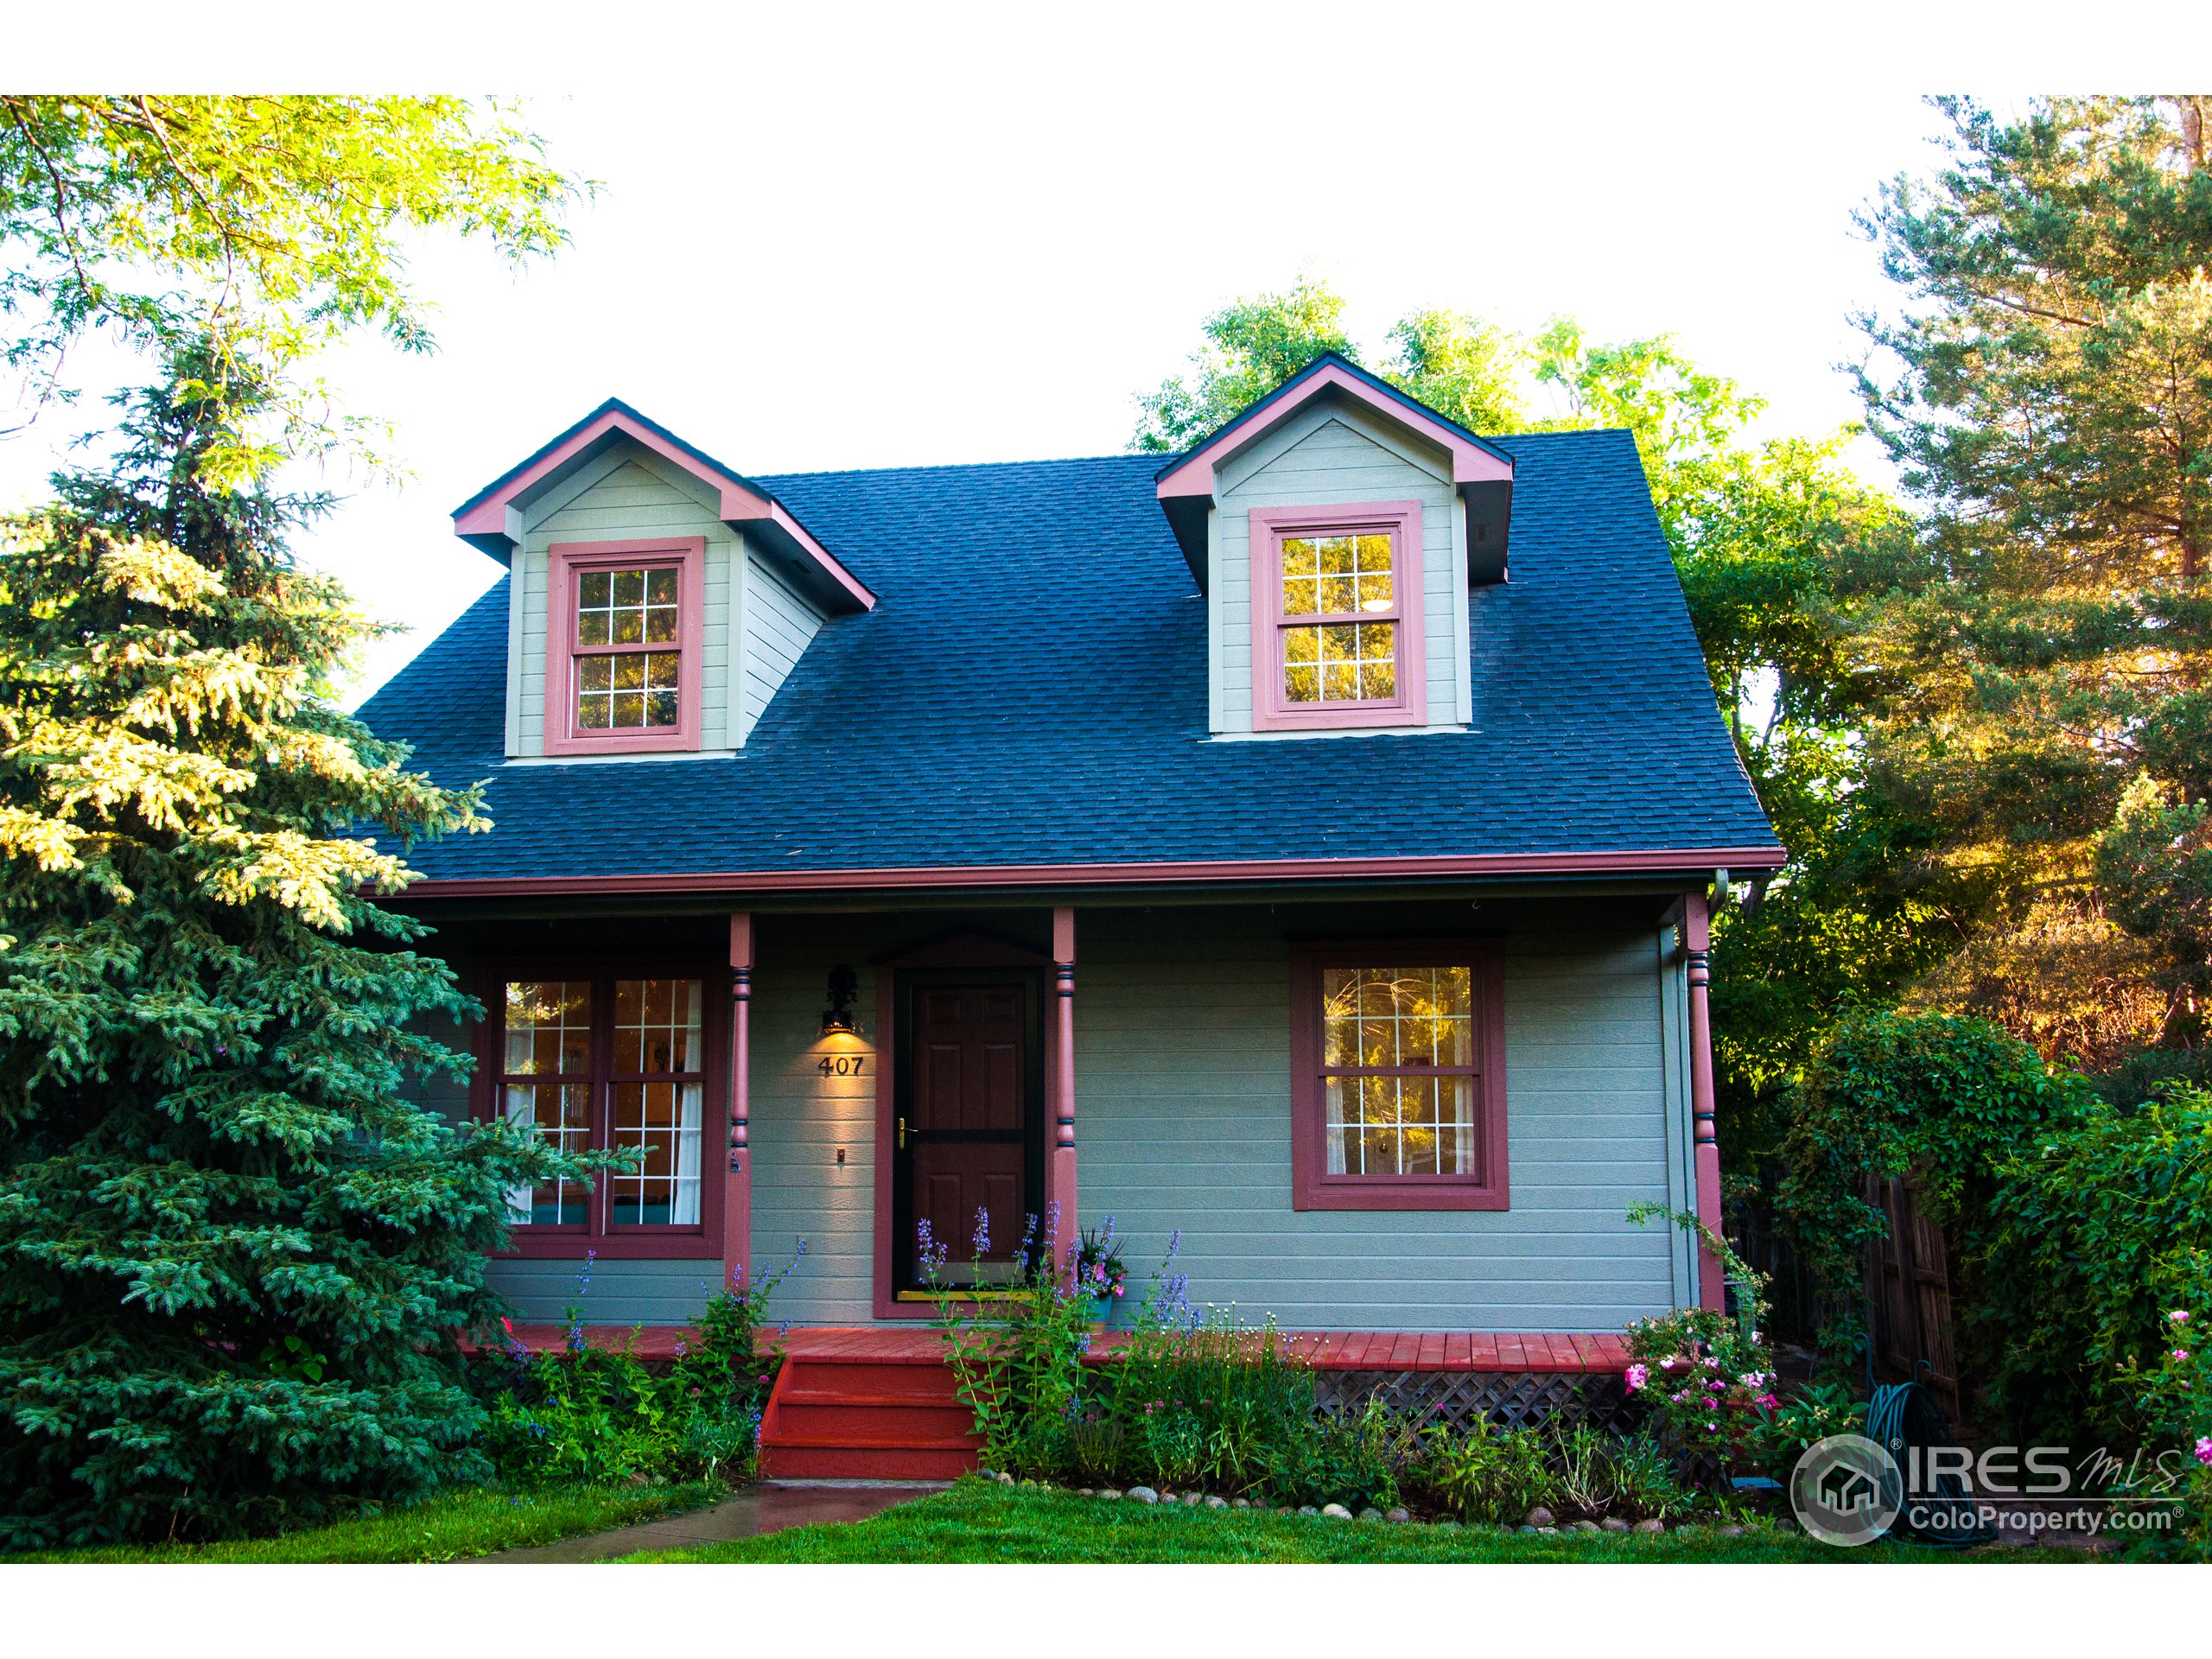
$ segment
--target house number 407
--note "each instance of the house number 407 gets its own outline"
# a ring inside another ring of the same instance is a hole
[[[824,1077],[862,1076],[867,1056],[836,1056],[822,1058],[818,1062],[818,1069]]]

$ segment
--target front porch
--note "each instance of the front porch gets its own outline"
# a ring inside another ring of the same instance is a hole
[[[976,1467],[979,1446],[935,1329],[824,1326],[758,1334],[759,1352],[782,1352],[785,1361],[762,1420],[760,1470],[767,1480],[945,1480]],[[1516,1427],[1561,1413],[1608,1424],[1626,1415],[1620,1375],[1629,1360],[1625,1343],[1618,1333],[1297,1332],[1281,1333],[1284,1345],[1317,1373],[1318,1394],[1325,1404],[1354,1407],[1370,1397],[1436,1421],[1459,1425],[1479,1413],[1502,1427]],[[687,1326],[625,1328],[602,1325],[582,1329],[594,1346],[625,1346],[646,1361],[671,1361],[692,1334]],[[568,1326],[533,1325],[512,1327],[513,1339],[537,1351],[557,1350],[570,1338]],[[1109,1365],[1132,1340],[1131,1332],[1107,1331],[1095,1340],[1086,1363]]]
[[[1598,1374],[1620,1371],[1630,1360],[1624,1342],[1618,1333],[1562,1333],[1297,1332],[1281,1333],[1285,1344],[1318,1371],[1498,1372]],[[820,1363],[942,1363],[943,1343],[934,1329],[819,1326],[791,1329],[787,1334],[760,1333],[757,1350]],[[585,1325],[582,1334],[594,1347],[625,1347],[648,1363],[671,1361],[694,1335],[690,1326]],[[556,1351],[569,1340],[569,1326],[533,1322],[512,1325],[514,1339],[532,1351]],[[1090,1357],[1095,1363],[1109,1361],[1131,1340],[1129,1332],[1109,1331],[1095,1340]]]

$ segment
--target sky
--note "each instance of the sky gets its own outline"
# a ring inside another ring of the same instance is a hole
[[[1897,301],[1853,216],[1888,177],[1934,166],[1941,122],[1917,87],[1967,84],[2002,105],[2042,81],[1909,8],[1866,7],[1847,35],[1789,22],[1780,9],[1681,9],[1656,33],[1650,10],[1278,6],[1262,8],[861,8],[666,13],[529,10],[555,51],[438,12],[393,7],[393,29],[321,60],[342,78],[420,74],[404,44],[448,37],[444,72],[465,78],[495,63],[563,168],[597,181],[558,256],[515,272],[483,245],[425,243],[411,257],[416,284],[436,302],[435,355],[402,357],[376,340],[350,345],[320,365],[353,410],[393,422],[401,484],[339,471],[315,479],[346,499],[295,545],[407,633],[374,648],[348,698],[364,696],[500,575],[499,566],[451,537],[453,507],[611,394],[747,474],[1095,454],[1126,448],[1139,394],[1184,364],[1210,311],[1309,272],[1335,285],[1372,360],[1394,321],[1416,307],[1450,306],[1525,330],[1566,313],[1600,340],[1672,333],[1693,358],[1770,399],[1770,430],[1825,433],[1859,412],[1840,364],[1863,351],[1851,314]],[[0,447],[0,505],[32,499],[73,433],[60,414]],[[1929,49],[1920,81],[1880,38],[1909,20]],[[121,367],[92,351],[76,366],[92,383]]]

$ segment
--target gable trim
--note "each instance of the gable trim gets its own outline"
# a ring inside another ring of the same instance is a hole
[[[519,509],[537,490],[627,438],[712,487],[718,494],[718,515],[735,530],[750,532],[795,569],[831,611],[850,612],[873,610],[877,599],[772,495],[619,400],[610,399],[461,505],[452,515],[456,536],[498,558],[508,560],[520,537]]]

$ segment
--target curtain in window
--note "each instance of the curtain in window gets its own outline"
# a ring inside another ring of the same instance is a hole
[[[700,1193],[702,1085],[695,1083],[681,1085],[674,1190],[671,1222],[675,1224],[697,1225],[700,1220]]]
[[[536,1123],[534,1088],[510,1086],[505,1091],[505,1118],[509,1123],[525,1129],[534,1129]],[[526,1184],[507,1188],[505,1194],[509,1223],[518,1225],[528,1224],[533,1221],[533,1188]]]

